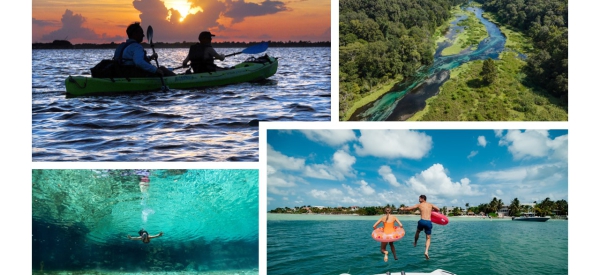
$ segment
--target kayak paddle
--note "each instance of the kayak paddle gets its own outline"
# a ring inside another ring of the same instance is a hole
[[[267,50],[268,46],[268,42],[261,42],[261,43],[251,46],[245,49],[240,52],[238,52],[226,55],[224,56],[227,57],[232,56],[243,53],[246,54],[255,54],[263,52]],[[174,70],[183,68],[183,66],[173,68],[169,68],[170,70]]]
[[[240,52],[238,52],[226,55],[224,56],[227,57],[232,56],[243,53],[246,54],[255,54],[263,52],[267,50],[268,46],[268,42],[261,42],[261,43],[249,47],[245,49]]]
[[[155,51],[152,40],[153,34],[153,29],[149,24],[147,31],[147,39],[148,39],[153,52],[154,55],[155,53]],[[169,90],[167,86],[166,86],[163,78],[161,74],[160,76],[160,79],[162,84],[162,88],[161,86],[162,91],[167,91]],[[155,59],[156,65],[158,70],[160,70],[160,66],[159,66],[157,58]]]

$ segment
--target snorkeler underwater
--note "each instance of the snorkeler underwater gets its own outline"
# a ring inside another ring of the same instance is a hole
[[[141,272],[145,274],[199,274],[258,274],[258,170],[61,170],[32,170],[32,274],[135,274]]]

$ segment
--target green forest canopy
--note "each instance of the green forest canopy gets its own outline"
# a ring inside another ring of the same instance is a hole
[[[340,105],[339,116],[343,117],[353,103],[368,95],[374,87],[393,79],[404,79],[413,75],[420,67],[432,64],[435,44],[433,37],[434,30],[451,17],[450,11],[453,6],[467,3],[467,0],[379,0],[375,1],[357,0],[340,0]],[[525,72],[530,82],[540,86],[555,95],[567,99],[568,45],[567,21],[568,17],[567,0],[477,0],[482,3],[484,10],[497,13],[500,20],[529,34],[533,38],[537,51],[527,58]]]

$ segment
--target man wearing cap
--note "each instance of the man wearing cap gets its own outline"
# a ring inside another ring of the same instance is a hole
[[[197,39],[201,42],[191,46],[188,55],[183,62],[183,67],[187,68],[189,66],[187,62],[191,62],[191,66],[194,73],[211,72],[222,70],[224,70],[224,68],[217,67],[214,63],[214,58],[218,59],[222,61],[225,59],[225,56],[217,53],[214,49],[211,44],[212,37],[216,36],[207,31],[202,31]]]

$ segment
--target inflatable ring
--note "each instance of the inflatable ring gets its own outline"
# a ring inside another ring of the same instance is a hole
[[[379,242],[392,242],[396,241],[400,239],[405,235],[405,231],[402,227],[394,226],[394,231],[390,233],[384,233],[383,227],[375,228],[377,229],[373,230],[371,235],[373,239]]]
[[[445,225],[449,223],[449,219],[444,215],[438,212],[431,212],[431,222],[441,225]]]

